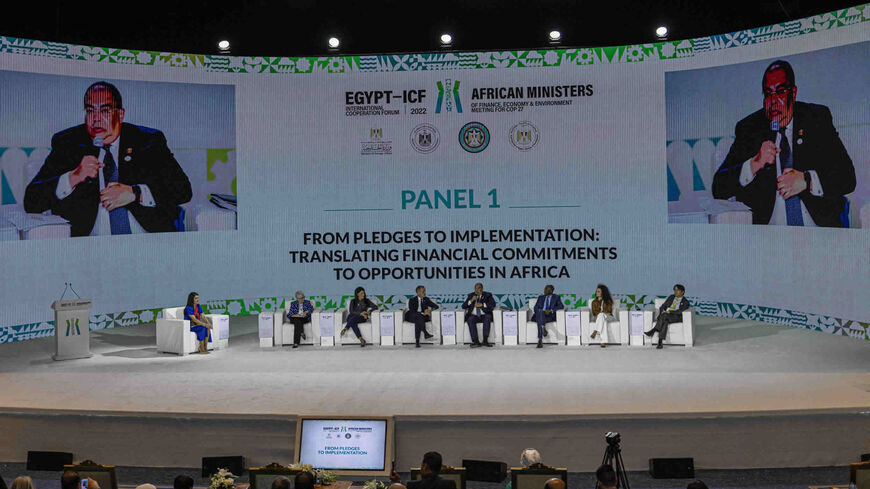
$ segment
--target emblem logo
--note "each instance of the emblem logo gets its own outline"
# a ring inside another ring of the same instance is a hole
[[[361,141],[361,155],[383,155],[392,154],[392,141],[384,141],[383,128],[370,128],[369,137],[369,141]]]
[[[509,134],[509,139],[512,145],[521,151],[527,151],[536,145],[539,139],[539,132],[536,126],[534,126],[530,121],[522,121],[512,127]]]
[[[459,93],[460,81],[449,79],[437,82],[438,94],[435,113],[450,112],[462,113],[462,107]]]
[[[486,149],[491,139],[489,130],[484,124],[477,122],[471,122],[464,125],[459,132],[459,142],[461,147],[468,152],[473,153],[479,153]]]
[[[410,137],[410,144],[417,152],[425,154],[431,153],[436,150],[440,142],[440,134],[436,127],[430,124],[425,123],[417,125],[411,132]]]

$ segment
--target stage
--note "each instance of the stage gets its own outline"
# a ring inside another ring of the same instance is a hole
[[[714,468],[843,465],[870,447],[870,342],[750,321],[697,316],[696,347],[549,347],[520,346],[471,349],[466,346],[337,347],[259,348],[255,316],[231,317],[229,348],[206,355],[177,356],[155,352],[155,324],[91,332],[92,359],[52,362],[53,338],[0,345],[0,442],[0,460],[18,461],[27,449],[60,449],[41,436],[55,436],[72,450],[104,463],[164,466],[196,466],[199,455],[219,453],[248,455],[250,463],[290,462],[295,415],[397,415],[397,461],[404,470],[432,446],[469,458],[503,460],[513,464],[526,444],[568,458],[550,461],[573,470],[592,470],[603,449],[603,432],[621,430],[628,445],[643,446],[626,452],[626,464],[637,470],[652,456],[695,456],[699,467]],[[144,463],[125,451],[130,443],[159,447],[169,438],[193,436],[199,442],[155,451]],[[78,439],[80,432],[114,434],[111,447]],[[445,455],[447,464],[461,461]]]

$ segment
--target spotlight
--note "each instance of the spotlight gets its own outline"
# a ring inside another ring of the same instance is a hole
[[[230,52],[230,43],[229,41],[224,39],[225,40],[220,40],[217,44],[218,48],[221,53],[225,53],[225,54]]]
[[[453,41],[452,35],[448,33],[445,33],[440,36],[440,42],[442,46],[447,47],[451,45]]]
[[[663,39],[667,37],[669,31],[667,27],[665,26],[659,26],[655,31],[657,37],[661,38]]]
[[[552,42],[556,42],[560,41],[562,36],[560,31],[556,30],[553,30],[549,32],[549,40]]]
[[[340,40],[336,37],[330,37],[328,40],[328,44],[329,48],[333,49],[337,49],[338,48],[340,44]]]

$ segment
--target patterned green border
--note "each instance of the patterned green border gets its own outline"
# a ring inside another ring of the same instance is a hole
[[[622,46],[454,53],[418,53],[358,56],[320,57],[250,57],[162,52],[88,46],[6,37],[0,37],[0,53],[121,64],[174,67],[225,73],[263,73],[284,74],[394,72],[440,70],[494,69],[623,63],[689,58],[702,53],[762,43],[823,31],[870,21],[870,3],[778,24],[692,39]]]
[[[870,322],[863,322],[770,307],[709,301],[690,298],[697,314],[730,318],[753,320],[846,336],[870,341]],[[272,312],[284,307],[284,298],[268,297],[256,299],[238,299],[209,301],[203,304],[203,309],[208,313],[219,313],[237,316]],[[162,309],[158,308],[96,315],[90,316],[90,330],[96,330],[150,323],[161,317]],[[53,336],[53,321],[48,321],[0,328],[0,344]],[[537,294],[493,294],[498,305],[514,309],[528,306],[529,299],[537,297]],[[631,309],[639,309],[653,305],[656,296],[617,294],[623,305]],[[310,296],[316,306],[326,309],[344,307],[351,296]],[[411,296],[399,295],[372,296],[381,307],[394,310],[401,309]],[[465,297],[464,293],[432,296],[440,304],[445,307],[459,308]],[[578,294],[561,294],[567,309],[587,306],[587,299]]]

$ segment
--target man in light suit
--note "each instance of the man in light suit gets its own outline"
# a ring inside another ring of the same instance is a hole
[[[24,206],[27,213],[39,213],[49,210],[71,222],[71,236],[177,231],[175,222],[179,216],[179,205],[191,201],[192,191],[189,180],[168,148],[164,135],[158,130],[123,122],[125,113],[120,92],[112,83],[101,81],[93,84],[86,90],[84,98],[85,122],[55,134],[52,138],[52,149],[38,173],[25,189]],[[102,148],[93,145],[101,139]],[[104,154],[102,161],[97,158]]]
[[[765,71],[762,83],[763,107],[737,123],[735,130],[735,139],[726,158],[714,176],[712,192],[715,199],[727,199],[733,197],[752,208],[753,224],[774,224],[796,226],[848,227],[845,196],[856,189],[856,178],[854,166],[833,124],[830,110],[825,106],[795,101],[797,90],[793,68],[787,61],[778,60],[770,64]]]
[[[533,309],[534,315],[534,319],[537,325],[538,331],[538,339],[537,348],[543,348],[542,338],[549,335],[545,327],[547,322],[551,322],[556,320],[556,311],[565,308],[559,295],[554,294],[554,285],[545,285],[544,294],[538,297]]]
[[[434,336],[426,330],[426,322],[431,322],[431,312],[439,306],[426,296],[426,288],[421,285],[416,287],[416,296],[410,299],[408,303],[408,310],[405,315],[405,320],[414,323],[415,327],[415,346],[420,349],[420,336],[422,332],[427,340]]]
[[[663,339],[667,334],[669,324],[674,323],[682,322],[682,312],[686,310],[690,307],[689,301],[684,297],[685,289],[683,285],[679,284],[675,284],[673,291],[674,293],[668,297],[659,309],[659,314],[655,325],[650,331],[644,332],[648,337],[652,337],[657,331],[659,333],[657,349],[663,349],[662,343]]]
[[[494,345],[488,342],[488,338],[493,320],[493,311],[495,307],[495,301],[491,293],[484,291],[481,283],[474,284],[474,292],[469,293],[462,306],[465,311],[465,322],[467,323],[472,341],[470,347],[474,348],[482,346],[491,347]],[[483,324],[483,343],[481,344],[479,340],[476,326],[479,322]]]

